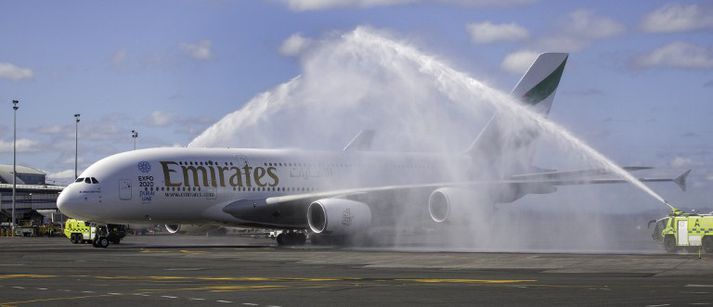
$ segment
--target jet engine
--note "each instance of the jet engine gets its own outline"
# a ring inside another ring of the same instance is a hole
[[[351,235],[356,234],[366,229],[371,223],[371,215],[370,208],[364,203],[351,200],[327,198],[315,201],[310,204],[307,211],[307,216],[308,224],[312,232],[317,234],[344,235]]]
[[[166,224],[168,225],[165,225],[165,228],[169,233],[174,234],[178,233],[181,229],[181,225],[177,224],[171,225]]]
[[[198,225],[186,225],[174,224],[172,225],[168,224],[164,227],[169,233],[174,234],[202,235],[212,234],[213,235],[220,235],[226,233],[225,228],[219,225],[210,224]]]
[[[429,197],[428,206],[428,210],[431,220],[437,223],[451,222],[462,222],[467,221],[469,211],[467,210],[469,206],[482,206],[485,204],[491,203],[483,193],[479,193],[475,191],[453,188],[439,188],[432,192]]]

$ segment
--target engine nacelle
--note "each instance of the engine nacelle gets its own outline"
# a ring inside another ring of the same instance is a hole
[[[181,225],[177,224],[171,225],[166,224],[168,225],[165,225],[165,228],[169,233],[174,234],[178,233],[181,229]]]
[[[174,234],[202,235],[212,234],[219,235],[225,233],[225,228],[219,225],[212,224],[194,225],[184,225],[176,224],[170,225],[166,224],[165,228],[169,233]]]
[[[469,190],[453,188],[439,188],[432,192],[429,197],[428,206],[428,210],[431,220],[437,223],[452,222],[467,222],[469,218],[468,214],[475,210],[477,206],[485,206],[491,202],[485,194]]]
[[[335,199],[329,198],[315,201],[310,204],[307,211],[307,216],[308,224],[312,232],[318,234],[343,235],[356,234],[368,228],[371,223],[371,215],[370,208],[365,203],[344,199]]]

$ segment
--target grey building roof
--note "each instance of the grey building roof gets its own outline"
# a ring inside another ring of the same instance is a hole
[[[17,181],[18,184],[23,184],[24,182],[18,177],[21,175],[25,175],[46,176],[46,173],[40,170],[34,168],[23,166],[17,165],[16,168],[18,176]],[[0,181],[7,183],[12,183],[13,177],[13,166],[11,165],[0,164]]]

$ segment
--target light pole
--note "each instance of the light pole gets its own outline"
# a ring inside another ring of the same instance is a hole
[[[75,181],[78,176],[77,172],[78,164],[78,124],[80,121],[80,114],[74,114],[75,120],[75,173],[74,171],[75,177]]]
[[[136,140],[138,136],[138,132],[134,130],[132,130],[131,133],[132,133],[131,136],[133,140],[133,149],[136,150]]]
[[[15,229],[16,219],[15,215],[16,201],[16,176],[17,178],[16,171],[16,113],[19,107],[18,106],[19,100],[12,100],[14,113],[13,111],[13,178],[12,201],[12,208],[11,213],[12,217],[11,222],[11,226],[12,236],[16,235],[15,234]]]

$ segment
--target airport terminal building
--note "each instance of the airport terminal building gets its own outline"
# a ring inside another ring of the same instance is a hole
[[[57,197],[64,187],[59,185],[49,184],[46,181],[46,173],[40,170],[29,167],[17,165],[16,190],[15,204],[16,218],[18,221],[34,212],[41,212],[43,211],[56,212],[57,208],[56,203]],[[13,165],[0,165],[0,222],[8,222],[11,220],[12,203],[13,179]]]

